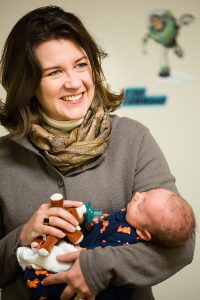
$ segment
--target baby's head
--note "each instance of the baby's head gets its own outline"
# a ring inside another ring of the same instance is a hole
[[[148,241],[150,240],[161,246],[174,247],[182,244],[189,239],[196,226],[194,214],[190,205],[179,195],[173,192],[163,189],[154,189],[146,192],[137,192],[132,198],[127,207],[126,219],[129,224],[136,228],[136,230],[141,239]]]

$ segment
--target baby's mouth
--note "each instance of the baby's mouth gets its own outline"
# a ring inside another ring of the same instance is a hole
[[[70,102],[75,101],[77,101],[81,98],[83,93],[82,93],[75,95],[71,95],[62,97],[60,98],[64,101],[70,101],[68,102],[72,101]]]

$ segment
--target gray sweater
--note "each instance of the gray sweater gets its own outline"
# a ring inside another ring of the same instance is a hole
[[[133,193],[161,187],[177,192],[174,182],[174,178],[171,174],[167,163],[160,149],[147,128],[134,120],[112,116],[112,134],[107,150],[103,155],[76,169],[69,171],[66,176],[61,175],[26,138],[16,141],[11,140],[8,135],[0,138],[0,240],[0,288],[2,288],[2,300],[29,299],[27,287],[23,278],[23,273],[16,260],[16,251],[21,227],[41,204],[49,201],[50,195],[56,192],[62,193],[66,199],[75,200],[80,200],[86,203],[91,201],[95,209],[100,209],[104,211],[112,211],[126,206]],[[171,276],[192,261],[194,249],[194,240],[192,239],[183,246],[173,249],[162,249],[149,244],[139,243],[135,245],[114,247],[98,248],[82,252],[80,256],[81,269],[90,288],[96,294],[110,284],[125,285],[135,288],[134,300],[147,300],[154,299],[151,290],[151,286],[156,284]]]

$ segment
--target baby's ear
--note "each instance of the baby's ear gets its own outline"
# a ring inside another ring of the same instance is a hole
[[[136,232],[141,239],[146,241],[150,241],[151,239],[151,234],[148,230],[144,229],[145,230],[136,229]]]

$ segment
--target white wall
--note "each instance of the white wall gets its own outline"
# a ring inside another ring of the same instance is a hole
[[[116,90],[129,86],[135,87],[146,86],[148,94],[166,94],[168,98],[167,105],[159,107],[145,107],[121,108],[118,114],[139,120],[148,126],[163,150],[173,172],[177,179],[177,185],[181,193],[190,203],[194,208],[198,224],[200,219],[200,211],[198,202],[199,194],[198,185],[199,181],[200,153],[200,140],[199,136],[200,120],[200,92],[199,88],[200,82],[200,66],[199,62],[200,44],[200,0],[183,1],[179,0],[160,0],[150,1],[142,0],[138,1],[130,0],[121,1],[113,0],[69,0],[61,1],[29,0],[19,0],[15,2],[11,0],[0,0],[0,47],[1,49],[7,34],[17,19],[30,10],[37,7],[50,4],[58,5],[79,15],[91,31],[110,55],[104,62],[105,73],[109,83]],[[149,41],[148,54],[144,56],[141,52],[141,39],[146,31],[145,20],[148,12],[154,8],[169,9],[178,17],[183,13],[192,13],[196,18],[194,23],[183,28],[179,37],[179,41],[185,52],[185,57],[180,59],[170,52],[170,59],[173,70],[183,80],[178,84],[171,84],[166,80],[160,83],[156,74],[159,66],[160,46]],[[153,289],[157,300],[196,300],[200,299],[200,287],[199,283],[200,265],[200,244],[198,231],[197,236],[197,246],[193,263],[168,280]],[[1,87],[1,98],[6,94]],[[0,131],[1,135],[5,133],[1,127]]]

